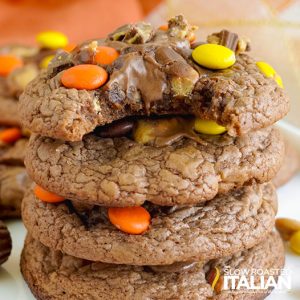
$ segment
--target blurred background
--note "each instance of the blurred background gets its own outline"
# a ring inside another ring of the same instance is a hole
[[[253,54],[257,59],[269,62],[277,71],[283,79],[285,87],[292,99],[292,110],[288,117],[292,124],[300,126],[298,111],[300,111],[299,99],[300,89],[300,0],[216,0],[212,1],[200,0],[115,0],[111,1],[100,0],[0,0],[0,44],[17,43],[34,44],[36,34],[41,31],[48,30],[54,30],[61,31],[67,35],[73,44],[89,38],[102,37],[122,24],[142,20],[148,21],[157,26],[165,23],[167,18],[182,13],[191,23],[200,26],[197,35],[198,39],[205,39],[207,34],[225,28],[250,38]]]

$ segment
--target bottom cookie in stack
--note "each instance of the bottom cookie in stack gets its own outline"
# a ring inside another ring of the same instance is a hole
[[[221,258],[204,263],[179,263],[168,266],[136,266],[109,264],[98,262],[94,262],[77,258],[49,249],[36,240],[29,236],[27,237],[21,260],[21,268],[23,275],[31,290],[38,299],[213,299],[264,299],[271,289],[261,290],[236,290],[226,289],[224,285],[224,270],[245,270],[258,269],[263,270],[266,274],[272,270],[282,268],[284,264],[284,248],[280,237],[274,233],[269,233],[264,241],[250,249],[242,251],[230,257]],[[261,276],[256,276],[254,280],[255,285],[260,284]],[[264,277],[265,283],[268,279],[268,275]],[[251,280],[247,274],[247,279]]]

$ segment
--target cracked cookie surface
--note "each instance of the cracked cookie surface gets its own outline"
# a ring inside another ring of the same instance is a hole
[[[239,54],[235,64],[228,69],[216,71],[205,69],[194,63],[191,59],[192,48],[187,40],[177,38],[161,31],[157,31],[149,41],[141,44],[129,44],[124,42],[107,40],[96,40],[91,42],[93,50],[97,45],[113,47],[121,54],[112,65],[104,66],[109,75],[109,79],[103,87],[93,90],[76,89],[64,87],[61,82],[61,77],[65,70],[72,66],[84,63],[93,63],[93,53],[90,61],[86,59],[90,50],[85,48],[80,52],[80,47],[75,49],[71,54],[59,53],[56,60],[47,72],[43,72],[27,86],[23,94],[20,98],[20,113],[23,126],[36,133],[55,138],[71,141],[81,140],[84,135],[91,132],[97,127],[128,116],[139,115],[192,114],[200,118],[213,120],[227,128],[229,134],[233,136],[242,135],[248,132],[269,126],[284,116],[289,111],[289,100],[282,90],[272,78],[268,78],[263,75],[256,65],[256,61],[247,54]]]
[[[21,260],[21,269],[24,277],[31,290],[38,299],[55,299],[59,300],[68,299],[132,299],[136,300],[143,299],[196,299],[200,300],[211,299],[249,300],[258,299],[264,299],[270,291],[264,291],[260,293],[248,291],[236,293],[230,290],[215,292],[206,278],[207,272],[213,267],[219,267],[222,277],[224,265],[229,266],[231,270],[261,269],[266,271],[282,268],[284,263],[284,250],[282,242],[276,234],[272,233],[266,237],[264,241],[251,249],[236,253],[233,257],[228,257],[205,264],[198,263],[193,269],[181,273],[153,272],[142,266],[116,265],[86,261],[51,250],[32,238],[27,236]],[[255,277],[255,283],[260,279]]]
[[[181,205],[192,204],[211,199],[219,193],[225,193],[235,188],[251,182],[266,182],[273,178],[281,165],[284,149],[284,145],[278,130],[274,128],[268,128],[240,137],[234,138],[227,135],[215,136],[202,136],[203,140],[207,141],[207,145],[201,145],[189,139],[184,139],[165,147],[155,147],[141,145],[127,138],[101,138],[94,135],[87,135],[82,142],[65,142],[35,135],[31,137],[25,162],[28,173],[37,184],[50,191],[69,199],[81,201],[88,203],[111,206],[128,206],[141,205],[146,200],[159,205]]]
[[[22,215],[25,226],[33,237],[49,247],[74,256],[96,261],[115,263],[142,265],[152,265],[169,264],[179,261],[188,261],[203,260],[230,255],[236,252],[253,246],[263,240],[267,232],[271,231],[274,224],[274,219],[277,209],[277,202],[276,193],[272,184],[263,184],[244,187],[224,196],[219,196],[208,202],[191,207],[178,207],[174,211],[154,213],[150,210],[152,217],[149,229],[141,235],[130,235],[120,231],[102,216],[106,214],[107,208],[98,206],[100,216],[97,222],[91,222],[91,226],[86,226],[78,215],[70,211],[67,203],[51,204],[40,201],[34,195],[32,191],[28,191],[23,200],[22,207]],[[156,206],[158,211],[162,206]]]

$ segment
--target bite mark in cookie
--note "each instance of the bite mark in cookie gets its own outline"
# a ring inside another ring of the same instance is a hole
[[[79,46],[71,53],[60,53],[49,67],[48,72],[44,72],[27,87],[20,100],[20,108],[23,124],[34,132],[47,136],[72,141],[81,140],[83,136],[96,128],[128,116],[142,116],[176,114],[186,115],[190,114],[206,120],[212,120],[225,127],[232,136],[241,135],[251,131],[269,126],[284,116],[289,108],[289,102],[282,90],[272,78],[268,78],[261,72],[252,58],[246,54],[233,51],[221,45],[207,44],[205,46],[221,48],[232,52],[236,57],[236,61],[231,67],[216,71],[205,68],[195,63],[191,57],[192,50],[189,40],[191,29],[183,18],[178,17],[175,22],[170,21],[168,30],[153,30],[149,24],[139,23],[135,25],[127,25],[119,29],[104,40],[89,41]],[[99,65],[105,69],[109,76],[108,81],[102,86],[93,90],[78,88],[67,88],[61,80],[69,70],[82,64],[87,66],[91,64]],[[107,47],[115,49],[120,55],[109,64],[101,64],[97,59],[99,47]]]

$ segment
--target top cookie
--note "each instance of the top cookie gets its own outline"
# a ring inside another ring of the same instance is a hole
[[[194,115],[202,119],[214,121],[225,127],[229,134],[233,136],[241,135],[253,130],[269,126],[281,118],[288,112],[289,102],[282,89],[273,69],[260,66],[249,55],[239,52],[248,49],[237,36],[226,31],[210,36],[207,44],[203,44],[193,49],[190,43],[193,28],[180,16],[169,20],[168,30],[154,30],[149,24],[141,23],[123,26],[111,34],[104,40],[93,40],[79,46],[70,53],[60,52],[45,71],[28,85],[20,100],[20,111],[23,125],[34,132],[51,137],[71,141],[77,141],[97,127],[128,116],[141,116],[175,114]]]

